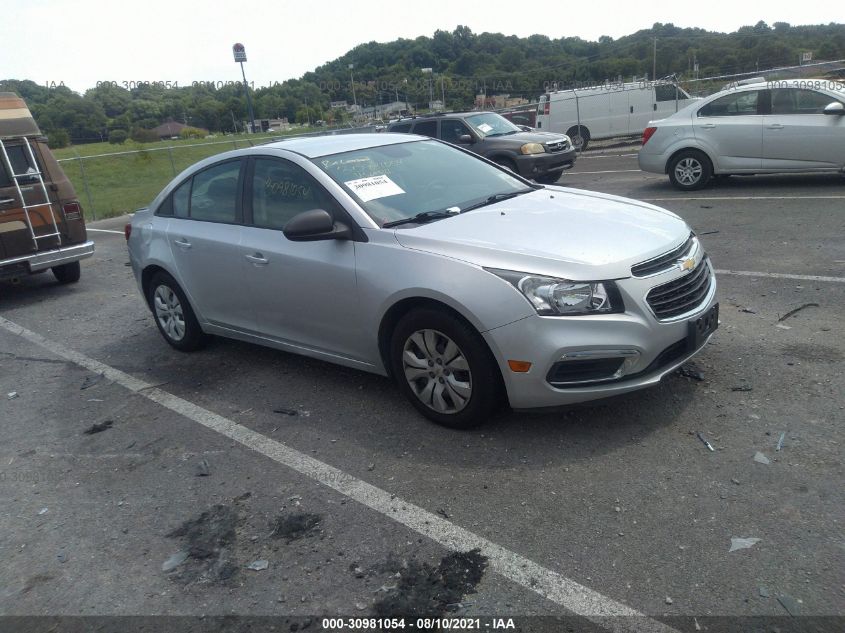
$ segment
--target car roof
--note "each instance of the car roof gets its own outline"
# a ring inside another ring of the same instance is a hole
[[[316,158],[333,154],[401,143],[412,142],[418,140],[427,140],[428,137],[404,134],[380,133],[373,134],[367,133],[351,133],[310,137],[301,137],[272,142],[261,147],[286,150],[298,153],[308,158]]]

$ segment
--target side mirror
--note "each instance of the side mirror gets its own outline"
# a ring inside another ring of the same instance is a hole
[[[283,228],[283,232],[287,239],[294,241],[340,240],[351,238],[352,232],[350,228],[341,222],[335,222],[330,214],[322,209],[313,209],[299,214],[290,220]]]
[[[459,143],[470,144],[474,142],[474,140],[472,136],[468,134],[462,134],[457,139]]]
[[[845,106],[840,102],[832,102],[825,107],[823,111],[824,115],[845,115]]]
[[[534,130],[535,129],[530,126],[521,124],[518,124],[517,127],[518,127],[524,132],[533,132]]]

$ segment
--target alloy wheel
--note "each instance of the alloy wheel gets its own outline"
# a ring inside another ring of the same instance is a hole
[[[688,186],[695,185],[702,178],[703,168],[699,160],[691,157],[685,157],[676,164],[674,171],[676,180],[683,185]]]

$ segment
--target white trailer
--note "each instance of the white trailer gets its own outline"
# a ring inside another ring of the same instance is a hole
[[[576,89],[551,91],[540,97],[537,114],[536,127],[545,131],[566,134],[571,138],[575,147],[582,150],[586,148],[590,140],[620,136],[641,134],[650,121],[664,118],[686,106],[694,99],[675,83],[668,81],[651,82],[644,80],[629,83],[611,82]]]

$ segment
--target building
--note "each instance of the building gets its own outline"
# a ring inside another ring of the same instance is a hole
[[[162,140],[166,140],[175,138],[179,138],[181,131],[187,127],[187,125],[174,121],[169,121],[152,129],[152,132]]]

